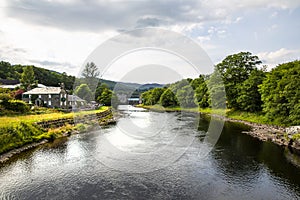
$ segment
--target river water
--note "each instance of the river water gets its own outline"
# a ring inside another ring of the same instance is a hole
[[[56,141],[50,144],[44,145],[16,156],[6,163],[0,166],[0,199],[300,199],[300,168],[295,165],[297,159],[286,150],[269,142],[262,142],[241,132],[248,128],[240,124],[226,122],[216,144],[206,142],[209,120],[202,118],[198,119],[194,114],[184,115],[180,113],[165,113],[150,112],[124,105],[122,109],[124,114],[118,121],[117,125],[110,126]],[[198,128],[194,127],[196,122]]]

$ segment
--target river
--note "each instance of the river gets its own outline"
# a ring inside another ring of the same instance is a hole
[[[288,151],[269,142],[262,142],[241,132],[248,128],[238,123],[225,122],[222,132],[216,144],[205,142],[209,121],[203,118],[199,119],[192,114],[183,116],[180,112],[167,113],[147,112],[146,110],[123,106],[123,115],[118,121],[117,125],[100,128],[90,132],[76,135],[50,143],[20,154],[0,166],[0,199],[300,199],[300,168],[292,163]],[[197,121],[197,128],[193,127]]]

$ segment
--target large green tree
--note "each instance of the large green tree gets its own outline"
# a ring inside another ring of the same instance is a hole
[[[81,85],[75,88],[74,94],[75,94],[81,98],[89,102],[90,101],[92,100],[92,93],[88,85],[86,84],[81,84]]]
[[[181,107],[187,108],[196,107],[194,96],[194,92],[193,88],[189,85],[187,85],[182,88],[177,90],[176,96],[179,104],[180,104]]]
[[[107,88],[104,88],[100,96],[98,96],[97,101],[102,104],[108,106],[112,105],[111,104],[113,93],[112,91]]]
[[[266,78],[263,82],[259,89],[263,103],[263,110],[268,118],[282,124],[299,125],[300,123],[300,86],[299,82],[300,78],[300,61],[299,60],[290,62],[278,65],[276,68],[272,69],[270,73],[268,73]]]
[[[261,84],[265,77],[265,72],[261,70],[255,69],[251,72],[251,73],[248,79],[244,81],[241,85],[239,89],[239,94],[237,100],[238,105],[239,103],[239,108],[242,110],[250,112],[257,112],[262,110],[262,104],[261,95],[258,90],[258,86]]]
[[[226,96],[225,89],[222,78],[221,74],[215,69],[215,70],[210,77],[207,84],[209,96],[209,100],[208,100],[210,107],[214,108],[218,108],[223,109],[226,107]]]
[[[171,89],[166,89],[163,93],[160,98],[160,104],[165,107],[176,106],[178,105],[178,101],[174,93]]]
[[[208,107],[209,105],[209,101],[208,103],[209,97],[208,89],[207,84],[207,82],[208,76],[202,75],[200,75],[199,78],[194,79],[191,83],[191,84],[195,91],[195,103],[198,104],[199,107],[204,108]]]
[[[21,81],[21,87],[25,89],[25,90],[29,90],[33,88],[34,86],[35,88],[37,84],[37,80],[36,82],[33,69],[33,66],[27,66],[23,68],[23,72],[21,76],[20,83]]]
[[[246,80],[247,80],[253,70],[257,68],[257,65],[261,64],[261,62],[258,57],[253,55],[249,52],[241,52],[239,53],[227,56],[221,63],[219,63],[216,67],[218,71],[222,76],[224,83],[226,92],[227,100],[227,106],[230,108],[234,108],[239,109],[239,105],[237,101],[238,97],[240,84],[241,84]]]

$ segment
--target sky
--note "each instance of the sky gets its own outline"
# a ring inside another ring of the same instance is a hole
[[[228,0],[224,1],[218,0],[167,0],[163,1],[147,0],[41,0],[5,0],[0,2],[0,59],[15,64],[31,64],[41,67],[77,76],[90,54],[102,43],[125,32],[140,28],[154,27],[176,32],[197,42],[207,54],[214,64],[219,63],[228,55],[244,51],[248,51],[257,56],[270,69],[281,63],[300,59],[300,0]],[[109,72],[106,78],[119,79],[116,75],[121,69]],[[147,63],[141,67],[151,65]],[[166,68],[162,67],[163,73]],[[157,69],[158,65],[152,69]]]

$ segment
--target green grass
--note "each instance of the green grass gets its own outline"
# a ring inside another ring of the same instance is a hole
[[[82,116],[96,113],[105,111],[109,109],[109,107],[102,107],[98,110],[84,111],[73,113],[68,113],[58,112],[54,111],[53,113],[39,114],[24,115],[18,116],[14,116],[0,117],[0,154],[8,151],[12,149],[20,147],[30,143],[37,142],[43,139],[52,140],[56,138],[61,137],[63,133],[69,132],[75,129],[81,132],[86,130],[86,126],[81,124],[74,126],[68,125],[61,127],[47,130],[43,129],[34,123],[35,122],[60,119],[65,118],[72,118],[76,116]]]
[[[236,111],[228,109],[218,109],[204,108],[206,109],[198,108],[182,108],[178,106],[179,107],[167,107],[165,108],[159,105],[148,106],[144,105],[139,105],[136,107],[140,107],[156,111],[170,111],[168,112],[177,111],[181,111],[198,112],[208,114],[214,114],[222,116],[225,116],[232,119],[241,120],[255,123],[262,124],[272,125],[285,126],[285,125],[279,122],[271,121],[267,119],[263,113],[253,113],[241,111]]]
[[[74,113],[75,112],[68,113],[58,112],[54,111],[53,113],[39,114],[20,115],[18,116],[6,116],[0,117],[0,128],[10,126],[16,125],[20,123],[20,122],[31,123],[43,121],[54,120],[64,118],[72,118],[78,116],[84,115],[93,114],[100,112],[102,112],[109,109],[109,107],[104,106],[97,110],[83,111],[82,111]]]

